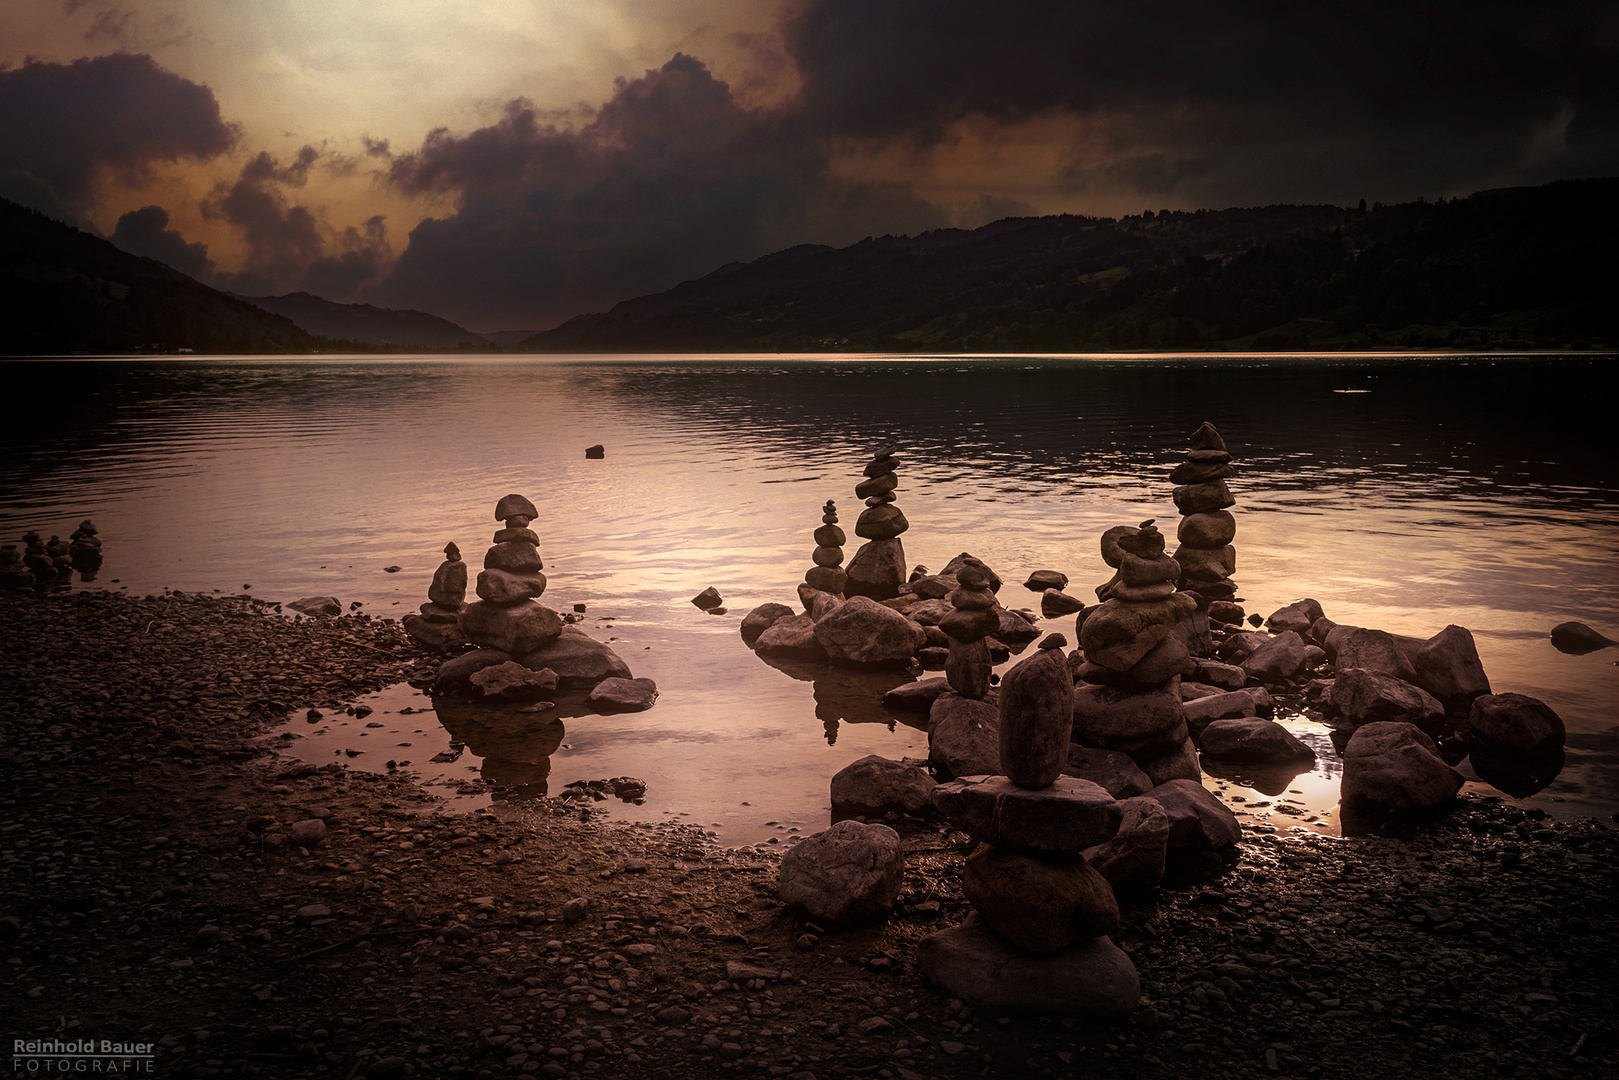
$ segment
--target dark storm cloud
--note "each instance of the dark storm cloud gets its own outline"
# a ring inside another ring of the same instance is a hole
[[[154,259],[195,278],[207,281],[215,264],[208,256],[207,246],[200,242],[188,243],[178,231],[169,229],[170,214],[162,206],[150,205],[120,216],[112,237],[112,242],[127,252]]]
[[[1524,181],[1619,168],[1614,4],[1436,2],[1395,5],[1338,2],[1284,5],[1253,0],[1216,4],[1178,0],[983,3],[979,0],[806,0],[786,24],[787,46],[804,81],[797,106],[804,121],[827,135],[876,140],[938,141],[953,122],[975,115],[1008,123],[1061,112],[1100,120],[1095,143],[1077,150],[1067,180],[1073,189],[1242,189],[1308,188],[1347,168],[1356,183],[1453,186],[1513,179]]]
[[[217,157],[231,146],[236,134],[223,120],[212,90],[159,67],[149,56],[119,53],[60,64],[29,61],[20,67],[0,72],[0,195],[57,216],[76,220],[93,204],[99,179],[106,173],[138,181],[154,163]]]
[[[240,271],[218,275],[216,283],[239,294],[253,296],[308,290],[330,300],[344,302],[356,299],[364,285],[379,277],[392,257],[382,216],[373,216],[361,230],[351,227],[333,235],[314,209],[288,200],[287,191],[302,188],[322,154],[307,145],[286,165],[268,153],[259,153],[246,164],[235,181],[220,185],[203,207],[208,214],[226,219],[241,232],[247,251]]]
[[[412,233],[410,245],[376,295],[391,303],[429,308],[484,328],[545,325],[711,271],[720,265],[805,240],[848,242],[872,233],[911,231],[943,223],[940,213],[896,187],[840,183],[828,176],[825,145],[796,130],[790,113],[745,108],[698,60],[678,54],[660,69],[617,83],[615,93],[588,124],[574,131],[547,125],[527,101],[511,101],[499,122],[462,136],[436,129],[416,151],[394,158],[390,178],[406,193],[457,195],[456,212],[422,221]]]

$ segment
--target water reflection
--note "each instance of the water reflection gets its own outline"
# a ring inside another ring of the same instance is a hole
[[[1558,746],[1550,750],[1529,755],[1519,754],[1503,754],[1481,749],[1474,749],[1469,758],[1470,769],[1478,778],[1503,793],[1515,798],[1525,798],[1545,790],[1562,772],[1566,759],[1564,747]]]
[[[491,705],[440,697],[433,701],[439,720],[452,739],[482,759],[479,768],[481,777],[495,788],[497,797],[516,799],[546,796],[552,756],[562,745],[566,729],[555,704],[515,705]]]
[[[927,716],[887,708],[882,704],[884,695],[890,690],[913,681],[911,673],[897,670],[863,670],[835,666],[823,661],[813,661],[780,656],[759,655],[759,660],[798,681],[813,684],[814,716],[822,721],[828,746],[836,743],[841,724],[884,724],[891,730],[902,724],[926,732]]]

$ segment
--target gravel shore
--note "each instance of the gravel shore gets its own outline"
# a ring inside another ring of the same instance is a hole
[[[775,860],[759,850],[719,851],[694,827],[605,823],[578,801],[554,798],[454,814],[405,776],[312,767],[277,755],[262,736],[294,711],[343,709],[362,694],[427,673],[434,664],[393,623],[357,616],[294,621],[247,597],[75,593],[0,597],[0,742],[4,747],[0,871],[1,1000],[7,1038],[157,1043],[153,1075],[694,1077],[1279,1076],[1577,1077],[1619,1074],[1619,937],[1614,931],[1619,834],[1595,822],[1553,823],[1501,800],[1465,798],[1448,817],[1353,840],[1251,831],[1236,870],[1215,882],[1121,898],[1127,926],[1116,939],[1138,965],[1147,1002],[1122,1024],[981,1014],[924,983],[913,969],[916,941],[968,913],[959,885],[965,838],[932,822],[902,823],[908,870],[898,913],[882,926],[829,934],[795,919],[775,898]]]

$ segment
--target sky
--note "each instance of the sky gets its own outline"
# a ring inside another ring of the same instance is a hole
[[[1008,216],[1060,213],[1118,216],[1162,209],[1449,198],[1483,189],[1619,173],[1619,2],[1268,2],[952,0],[75,0],[15,0],[0,6],[0,193],[232,292],[255,296],[306,290],[333,300],[433,311],[476,331],[539,329],[789,246],[984,224]]]

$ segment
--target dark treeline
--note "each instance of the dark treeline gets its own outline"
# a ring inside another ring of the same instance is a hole
[[[1117,221],[1067,216],[1004,220],[977,230],[871,239],[844,249],[805,246],[730,267],[658,295],[628,300],[602,315],[583,316],[523,343],[540,351],[779,350],[1077,351],[1123,349],[1450,347],[1609,347],[1619,341],[1619,305],[1613,304],[1616,179],[1602,179],[1480,193],[1466,199],[1359,208],[1281,206],[1244,210],[1150,213]]]

